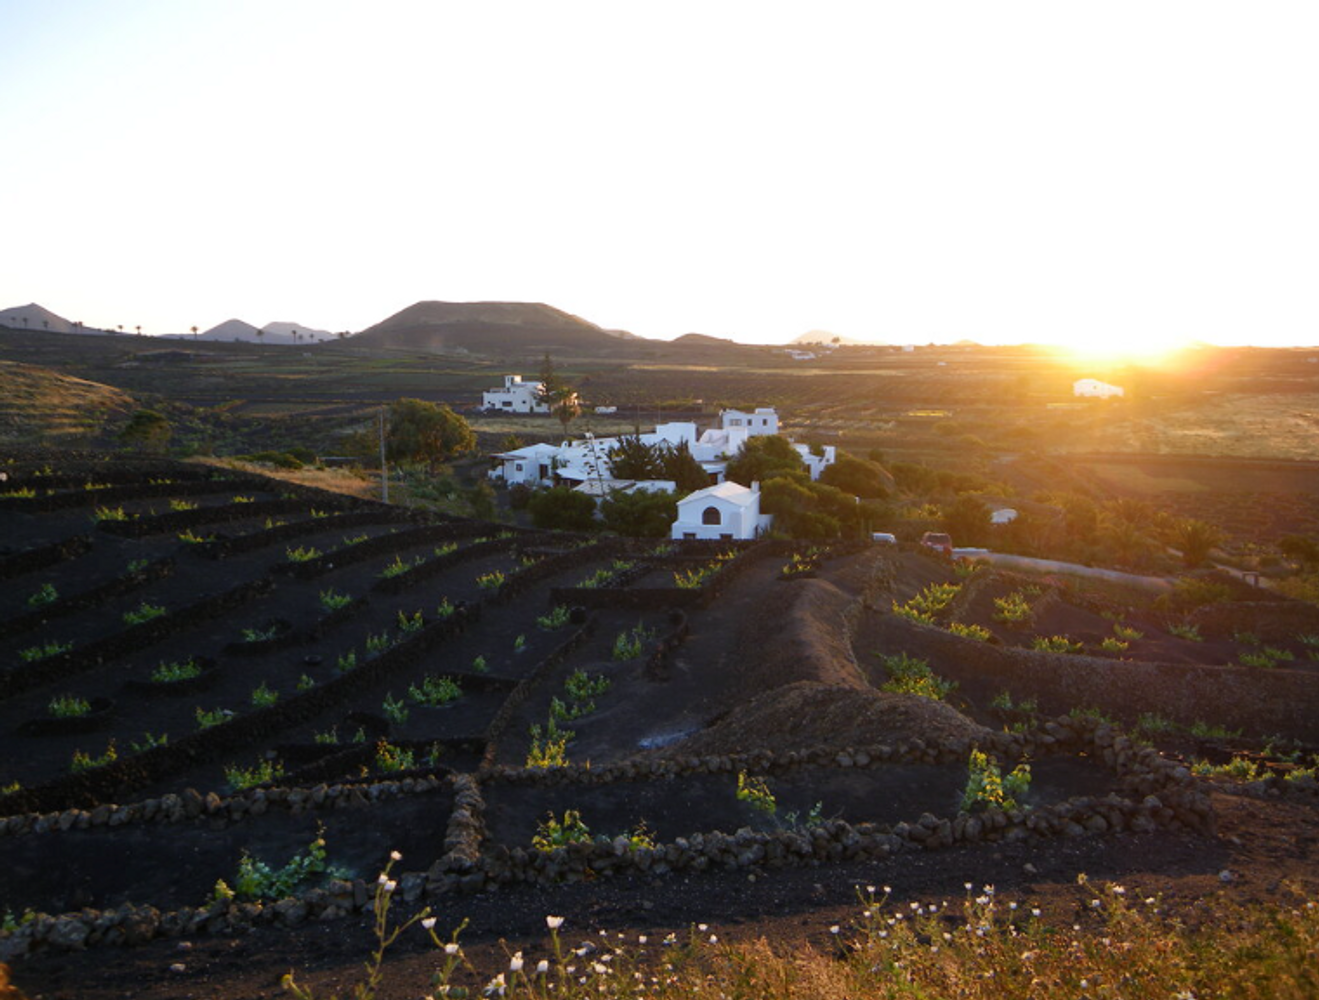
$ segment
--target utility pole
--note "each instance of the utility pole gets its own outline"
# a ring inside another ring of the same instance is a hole
[[[379,414],[380,455],[382,472],[382,502],[389,503],[388,471],[386,460],[385,421],[385,414],[383,406]]]

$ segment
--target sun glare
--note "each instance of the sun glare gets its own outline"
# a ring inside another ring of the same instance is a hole
[[[1127,361],[1158,362],[1190,345],[1185,338],[1138,335],[1113,334],[1100,336],[1092,335],[1059,342],[1059,349],[1079,360],[1112,363]]]

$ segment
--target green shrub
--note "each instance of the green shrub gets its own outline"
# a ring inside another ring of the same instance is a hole
[[[1021,763],[1006,777],[1002,775],[997,760],[978,750],[972,750],[968,764],[968,777],[961,803],[961,811],[970,812],[978,806],[995,807],[1008,811],[1018,808],[1019,801],[1029,789],[1031,774],[1029,764]]]
[[[25,648],[19,651],[19,658],[27,663],[35,662],[53,657],[69,651],[74,647],[72,642],[63,642],[56,640],[52,640],[40,645]]]
[[[582,820],[579,811],[570,809],[565,812],[563,820],[559,821],[553,812],[549,813],[546,820],[538,824],[538,832],[533,836],[532,845],[538,851],[547,853],[569,844],[580,843],[590,843],[592,839],[589,828]]]
[[[57,588],[52,584],[48,582],[41,585],[26,601],[29,608],[38,608],[54,603],[58,598]]]
[[[997,621],[1008,623],[1014,623],[1027,620],[1031,615],[1031,606],[1022,591],[1016,591],[1002,598],[995,598],[993,602],[996,609],[993,617]]]
[[[118,756],[114,739],[110,740],[104,753],[97,757],[92,757],[78,748],[72,755],[70,766],[71,773],[79,773],[108,765],[116,761]]]
[[[433,708],[446,706],[461,697],[462,693],[460,685],[450,677],[437,677],[426,675],[419,685],[410,685],[409,695],[413,701],[424,706]]]
[[[967,624],[952,622],[947,627],[949,632],[962,637],[984,642],[990,641],[992,637],[990,630],[975,624]]]
[[[159,683],[172,683],[197,678],[202,672],[202,667],[192,658],[182,661],[160,662],[151,675],[151,681]]]
[[[881,690],[892,693],[909,694],[941,701],[957,687],[957,683],[944,680],[932,672],[926,660],[912,657],[904,652],[892,655],[876,653],[890,678],[881,686]]]
[[[1079,641],[1073,641],[1064,635],[1047,636],[1037,636],[1032,639],[1032,649],[1036,651],[1070,654],[1078,654],[1084,651],[1084,644]],[[1122,644],[1124,649],[1126,644]]]
[[[168,612],[163,606],[152,605],[144,601],[136,609],[124,612],[122,619],[126,625],[135,626],[163,616]]]
[[[332,612],[338,610],[351,604],[353,600],[350,595],[336,593],[332,587],[319,593],[320,604],[325,611]]]
[[[282,763],[265,760],[249,768],[243,768],[233,764],[225,766],[224,774],[232,790],[236,792],[271,782],[283,776],[284,772]]]
[[[409,716],[409,711],[403,699],[395,699],[390,691],[382,704],[382,709],[387,717],[394,723],[400,725],[406,722]]]
[[[91,711],[91,705],[87,700],[71,695],[62,695],[52,698],[48,705],[49,714],[56,718],[77,718],[89,715]]]
[[[546,631],[553,631],[563,627],[569,622],[570,616],[569,608],[564,605],[557,605],[549,613],[536,617],[536,623],[539,628]]]

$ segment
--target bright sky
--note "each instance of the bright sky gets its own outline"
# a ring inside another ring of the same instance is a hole
[[[603,325],[661,338],[694,331],[765,344],[813,330],[900,342],[959,340],[1157,346],[1182,338],[1252,345],[1319,344],[1319,7],[1312,0],[1251,2],[811,2],[443,2],[439,0],[0,0],[0,219],[0,308],[35,301],[72,320],[172,333],[233,318],[357,331],[420,299],[544,301]]]

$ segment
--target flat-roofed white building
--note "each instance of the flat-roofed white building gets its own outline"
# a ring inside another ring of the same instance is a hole
[[[550,405],[539,397],[543,383],[536,381],[523,382],[521,375],[505,375],[503,387],[484,391],[482,405],[483,409],[514,413],[550,413]]]

